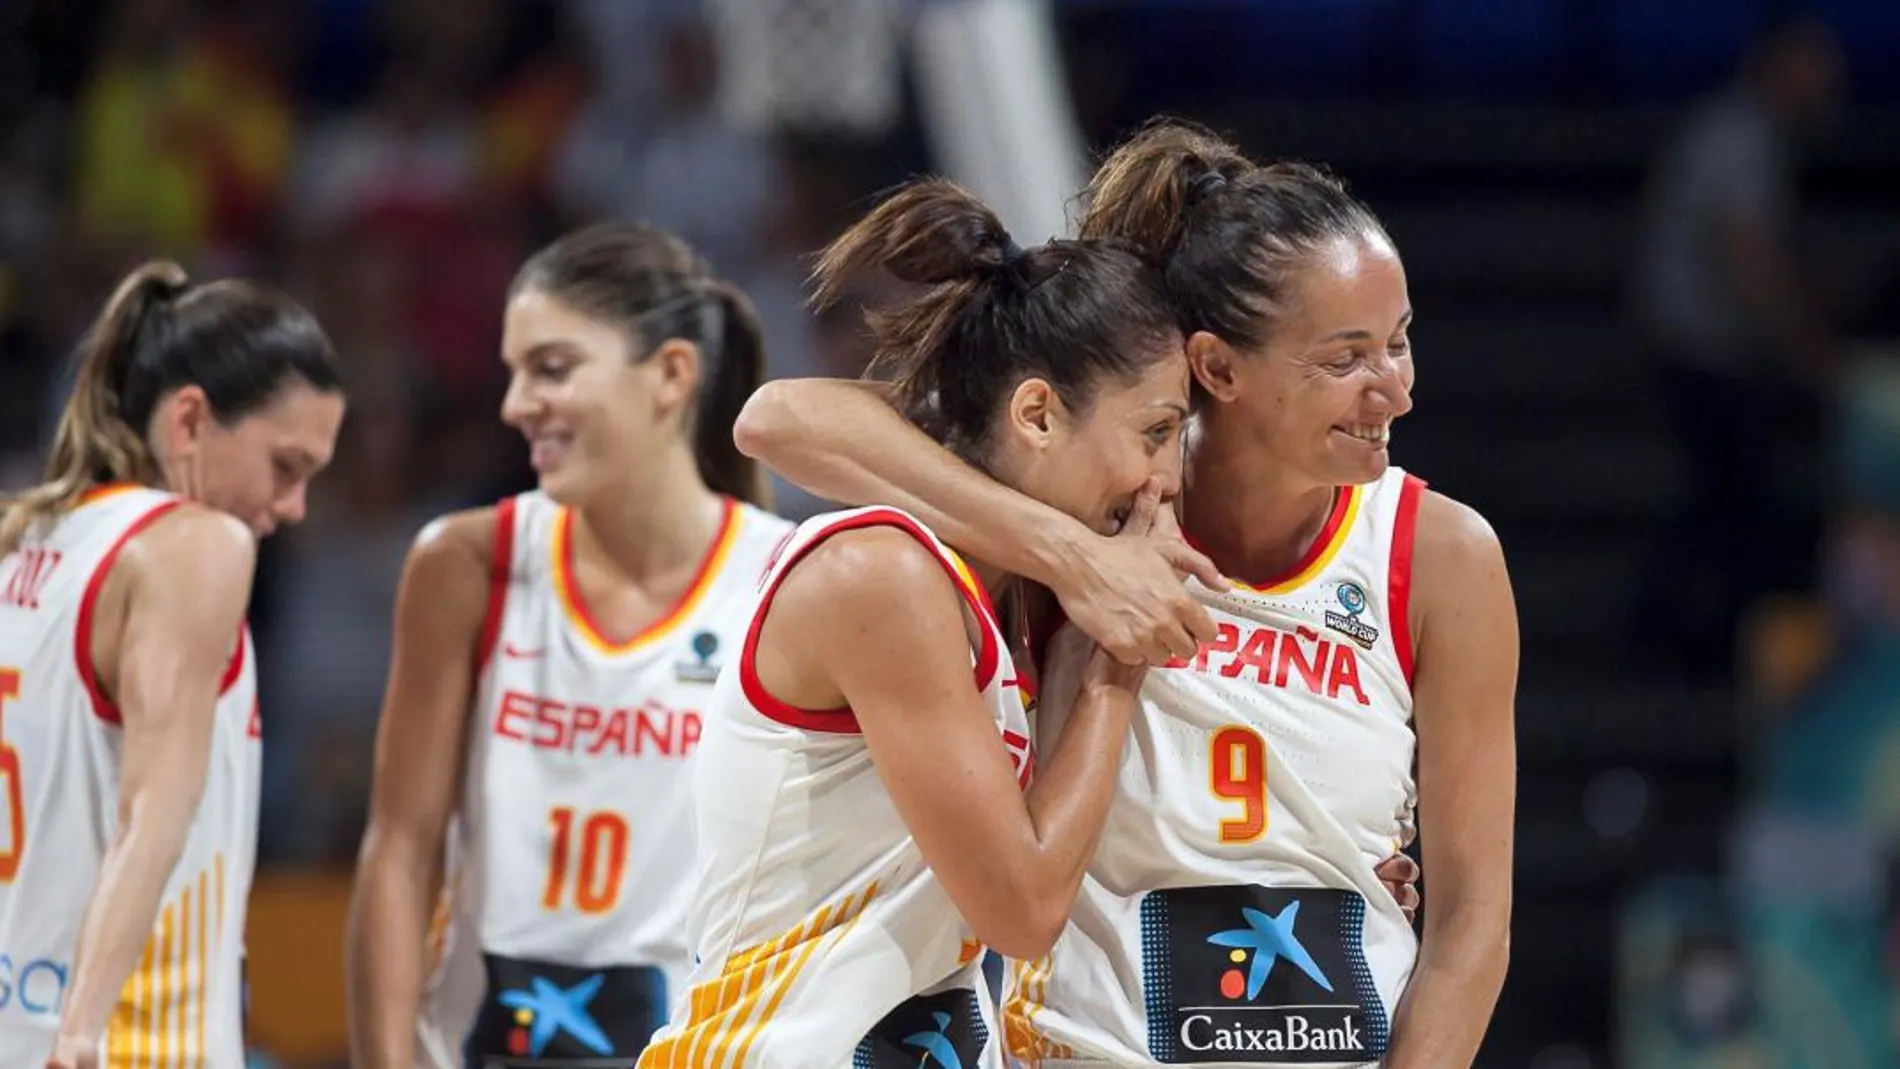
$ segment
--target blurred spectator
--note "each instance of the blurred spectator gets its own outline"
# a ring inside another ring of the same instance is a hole
[[[469,103],[493,44],[494,10],[493,0],[471,0],[441,9],[454,17],[431,19],[416,0],[404,0],[384,14],[388,53],[367,107],[321,124],[301,149],[293,210],[301,231],[337,231],[379,213],[407,212],[420,216],[451,213],[470,195],[477,177],[478,139]]]
[[[89,236],[115,244],[148,245],[182,258],[202,253],[239,262],[267,237],[286,175],[294,127],[292,112],[278,73],[278,43],[285,39],[287,16],[279,5],[261,0],[227,0],[194,8],[177,0],[134,0],[121,6],[109,24],[103,51],[84,89],[77,126],[79,215]]]
[[[723,122],[713,106],[723,70],[713,37],[700,15],[682,13],[662,24],[657,37],[643,42],[641,50],[661,72],[656,97],[642,122],[630,122],[612,94],[598,94],[573,127],[559,165],[557,190],[570,222],[603,217],[643,219],[677,233],[707,257],[719,273],[730,275],[749,268],[760,252],[760,233],[768,227],[780,178],[772,143],[762,135],[742,131]]]
[[[328,121],[309,140],[298,167],[297,239],[330,246],[324,255],[346,271],[374,273],[400,310],[402,328],[420,363],[407,377],[461,397],[483,396],[497,374],[498,306],[521,244],[516,215],[499,207],[484,186],[482,118],[473,105],[497,44],[501,16],[493,0],[455,4],[450,15],[418,0],[409,0],[385,12],[389,51],[376,92],[365,109]]]
[[[23,480],[8,480],[5,486],[38,480],[37,458],[31,456],[39,441],[41,404],[48,378],[41,331],[46,324],[37,291],[47,289],[43,271],[58,215],[58,202],[48,163],[47,141],[37,115],[0,119],[0,380],[7,384],[0,392],[0,463],[31,474]]]
[[[1900,364],[1890,357],[1854,368],[1843,394],[1844,424],[1835,463],[1840,496],[1829,543],[1824,656],[1799,694],[1779,707],[1760,745],[1755,805],[1742,826],[1738,889],[1763,990],[1763,1030],[1780,1068],[1807,1069],[1900,1063],[1892,1019],[1900,997],[1900,964],[1900,915],[1895,909],[1900,873]]]
[[[1802,18],[1774,26],[1746,55],[1737,84],[1696,110],[1657,162],[1651,176],[1634,279],[1636,310],[1658,366],[1667,415],[1686,465],[1687,490],[1642,584],[1642,633],[1675,642],[1674,652],[1700,667],[1721,669],[1732,662],[1736,620],[1781,568],[1798,567],[1803,532],[1790,504],[1776,497],[1775,475],[1789,423],[1812,415],[1812,398],[1825,380],[1830,345],[1806,276],[1793,251],[1793,157],[1802,139],[1823,128],[1838,104],[1844,73],[1837,43],[1826,25]]]
[[[1900,851],[1900,362],[1891,358],[1860,366],[1848,377],[1835,477],[1841,491],[1827,546],[1828,580],[1825,591],[1827,654],[1808,684],[1778,715],[1764,746],[1762,791],[1772,804],[1809,814],[1864,821]]]

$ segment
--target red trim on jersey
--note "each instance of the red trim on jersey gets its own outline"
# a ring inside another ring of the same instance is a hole
[[[247,620],[239,624],[236,646],[220,683],[219,696],[223,697],[237,681],[241,673],[247,650]]]
[[[96,602],[117,556],[130,540],[181,503],[177,498],[158,503],[135,519],[108,548],[95,567],[85,586],[79,608],[75,633],[74,657],[79,677],[90,698],[93,712],[101,720],[114,725],[121,724],[120,710],[104,692],[98,680],[91,656],[91,641]]]
[[[1414,671],[1414,651],[1409,612],[1412,565],[1418,508],[1426,482],[1415,475],[1406,474],[1401,488],[1394,524],[1388,573],[1388,593],[1387,600],[1389,620],[1396,656],[1408,685],[1412,683]]]
[[[1321,529],[1299,560],[1279,574],[1259,582],[1231,575],[1229,579],[1237,579],[1244,585],[1257,591],[1268,592],[1301,576],[1318,561],[1332,546],[1352,508],[1354,497],[1362,491],[1357,487],[1348,485],[1335,488],[1334,500],[1327,518]],[[1183,539],[1192,547],[1205,554],[1207,550],[1190,534],[1183,530]]]
[[[508,589],[511,582],[516,500],[509,496],[496,505],[495,529],[492,543],[487,603],[475,651],[474,672],[478,677],[491,657],[500,632]]]
[[[804,556],[835,534],[886,525],[903,530],[932,550],[933,557],[943,566],[962,598],[977,613],[984,628],[973,676],[980,693],[994,679],[1001,659],[994,616],[986,591],[970,572],[959,568],[936,544],[928,532],[904,514],[888,509],[875,509],[846,518],[820,530],[796,550],[761,593],[760,603],[749,625],[739,664],[741,684],[749,702],[763,715],[775,721],[804,730],[838,734],[855,734],[861,730],[850,707],[816,710],[795,707],[770,694],[756,671],[756,650],[765,619],[780,583]]]
[[[946,549],[947,561],[941,553],[938,560],[949,565],[953,582],[986,626],[975,669],[975,680],[979,692],[988,688],[995,678],[1001,660],[999,644],[993,636],[1002,634],[1002,629],[989,594],[979,578],[955,552]],[[922,528],[906,521],[900,525],[932,549],[936,548]],[[905,520],[901,513],[896,519]]]

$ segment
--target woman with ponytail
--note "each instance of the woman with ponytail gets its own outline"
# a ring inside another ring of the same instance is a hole
[[[675,236],[640,224],[604,223],[575,231],[536,253],[519,269],[506,305],[501,356],[511,377],[501,417],[524,436],[540,487],[490,507],[446,516],[422,531],[408,559],[395,606],[395,642],[377,746],[370,819],[362,849],[348,935],[352,1051],[358,1068],[468,1065],[494,1058],[533,1058],[540,1064],[630,1065],[660,1021],[691,964],[684,931],[692,840],[688,791],[706,703],[719,669],[737,655],[758,577],[791,525],[767,513],[762,471],[734,447],[729,427],[764,373],[762,334],[750,301]],[[575,999],[572,1013],[553,1000],[560,991]]]
[[[303,517],[306,485],[330,458],[344,410],[338,362],[324,333],[306,311],[276,292],[235,279],[191,285],[180,267],[159,261],[139,268],[122,282],[84,339],[74,390],[61,416],[43,482],[0,503],[0,941],[12,966],[0,1012],[0,1065],[87,1067],[162,1049],[209,1066],[242,1066],[242,935],[257,834],[259,741],[254,664],[244,623],[258,538]]]
[[[1397,249],[1373,213],[1325,172],[1299,163],[1257,165],[1221,139],[1187,124],[1156,122],[1105,160],[1087,191],[1083,238],[1129,242],[1161,266],[1201,401],[1179,507],[1183,528],[1220,573],[1189,587],[1194,613],[1156,592],[1179,551],[1112,543],[963,463],[911,427],[864,383],[780,382],[761,392],[734,432],[744,445],[814,492],[836,500],[898,503],[1049,586],[1081,630],[1156,668],[1147,676],[1113,807],[1071,922],[1050,956],[1018,963],[1005,1016],[1012,1055],[1070,1065],[1283,1065],[1455,1069],[1476,1057],[1506,970],[1511,899],[1517,627],[1510,582],[1496,535],[1479,515],[1390,464],[1391,425],[1412,408],[1411,303]],[[1082,653],[1053,645],[1038,735],[1062,731]],[[1433,881],[1421,944],[1410,923],[1415,891],[1381,882],[1414,875],[1393,853],[1409,841],[1422,816],[1424,867]]]
[[[1021,958],[1041,955],[1062,928],[1100,830],[1141,672],[1099,655],[1089,661],[1069,729],[1038,756],[1028,741],[1034,680],[1023,652],[1025,597],[1013,575],[892,508],[869,508],[814,517],[796,531],[765,578],[734,664],[710,699],[693,812],[700,854],[690,896],[697,968],[668,1025],[641,1059],[641,1068],[932,1064],[987,1069],[1001,1066],[1000,1031],[980,972],[984,946]],[[1179,486],[1178,435],[1187,415],[1187,368],[1158,271],[1118,242],[1081,241],[1017,249],[991,211],[948,182],[924,181],[894,195],[825,250],[816,270],[819,303],[830,302],[860,270],[882,269],[916,288],[913,296],[871,314],[878,373],[890,379],[903,415],[964,462],[1093,531],[1151,534],[1167,520],[1158,503]]]

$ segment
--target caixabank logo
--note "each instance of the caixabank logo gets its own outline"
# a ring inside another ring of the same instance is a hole
[[[590,1069],[632,1068],[651,1036],[664,1021],[666,998],[664,977],[658,970],[645,966],[584,968],[486,955],[488,991],[466,1043],[465,1063],[472,1069],[570,1065]]]
[[[1144,977],[1150,1054],[1165,1063],[1238,1062],[1309,1064],[1372,1062],[1384,1055],[1389,1036],[1388,1020],[1362,951],[1365,902],[1356,893],[1329,889],[1273,889],[1249,886],[1174,888],[1146,895],[1141,908]]]
[[[990,1038],[974,988],[959,988],[908,999],[890,1012],[864,1037],[853,1053],[853,1069],[975,1069],[982,1065],[982,1053]]]

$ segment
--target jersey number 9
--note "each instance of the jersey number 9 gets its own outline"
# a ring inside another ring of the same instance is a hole
[[[4,779],[4,796],[5,816],[0,825],[5,828],[6,839],[0,847],[0,884],[11,883],[17,875],[25,838],[24,792],[19,753],[5,742],[4,716],[8,702],[19,697],[21,690],[21,675],[15,669],[0,669],[0,779]]]
[[[1251,727],[1229,725],[1218,730],[1211,735],[1209,780],[1211,792],[1219,798],[1240,805],[1240,815],[1236,818],[1225,818],[1219,821],[1219,841],[1223,844],[1241,844],[1256,841],[1267,831],[1269,824],[1265,739]]]
[[[586,915],[610,912],[618,902],[625,872],[629,835],[628,823],[618,813],[603,810],[585,814],[576,831],[577,813],[572,807],[560,806],[549,811],[552,833],[549,866],[542,903],[544,910],[557,911],[563,909],[572,871],[573,906]]]

